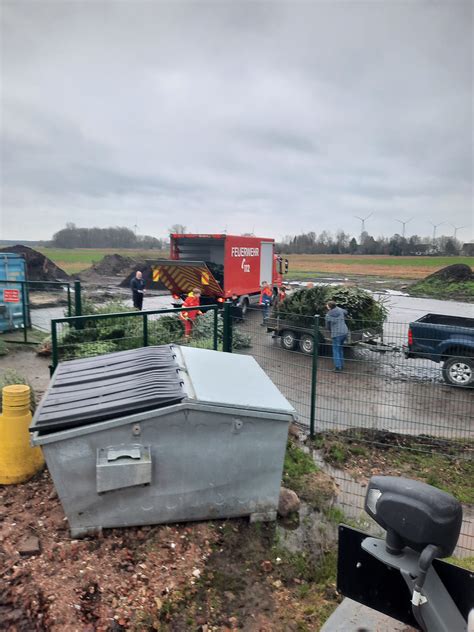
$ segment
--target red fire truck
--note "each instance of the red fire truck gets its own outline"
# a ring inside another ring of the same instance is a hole
[[[183,299],[194,287],[200,287],[202,291],[202,303],[223,302],[234,294],[239,295],[239,302],[244,313],[250,304],[258,301],[262,282],[267,281],[276,293],[283,282],[283,274],[288,271],[288,260],[284,260],[275,253],[274,239],[249,236],[236,236],[224,234],[171,234],[170,239],[170,259],[154,261],[151,266],[153,283],[162,283],[176,299]]]

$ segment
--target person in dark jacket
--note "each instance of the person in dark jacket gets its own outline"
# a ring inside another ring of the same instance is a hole
[[[344,318],[347,316],[347,311],[337,306],[334,301],[329,301],[327,304],[328,311],[325,318],[326,328],[329,329],[332,341],[333,360],[335,368],[334,369],[335,372],[342,372],[344,363],[343,346],[349,331]]]
[[[142,277],[142,271],[137,271],[135,276],[132,280],[130,285],[132,292],[133,305],[137,310],[142,310],[144,294],[145,290],[145,283]]]
[[[239,296],[235,293],[233,293],[231,299],[230,313],[232,318],[233,322],[240,323],[238,322],[243,322],[243,313],[242,308],[239,303]]]

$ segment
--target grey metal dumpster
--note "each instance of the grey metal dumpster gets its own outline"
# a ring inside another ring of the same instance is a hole
[[[251,519],[270,520],[275,519],[289,422],[296,417],[294,410],[252,357],[170,345],[114,353],[94,358],[64,362],[59,365],[34,417],[31,428],[33,444],[42,446],[47,464],[70,525],[72,537],[77,537],[103,528],[250,515]]]

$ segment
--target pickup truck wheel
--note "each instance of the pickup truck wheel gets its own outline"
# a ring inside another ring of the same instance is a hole
[[[460,357],[453,357],[445,360],[442,370],[443,377],[446,382],[454,386],[467,387],[474,387],[474,358]]]
[[[297,338],[294,332],[290,330],[284,330],[281,334],[281,343],[283,348],[287,350],[291,351],[295,349],[297,345]]]
[[[314,346],[314,339],[312,335],[308,334],[303,334],[300,339],[299,344],[300,349],[303,353],[307,355],[311,355],[313,354]]]

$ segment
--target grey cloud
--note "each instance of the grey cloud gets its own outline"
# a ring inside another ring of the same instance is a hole
[[[277,236],[301,230],[359,230],[353,215],[376,209],[371,225],[375,232],[393,232],[393,214],[402,211],[420,218],[412,230],[422,234],[430,231],[428,222],[449,215],[459,224],[472,223],[472,40],[472,6],[471,2],[354,3],[153,3],[147,2],[37,3],[5,2],[2,17],[2,208],[4,237],[46,238],[66,221],[133,224],[138,213],[142,231],[164,235],[168,224],[178,221],[205,232],[227,225],[229,231],[245,232],[250,229]],[[40,227],[17,217],[35,218],[40,207],[48,212]]]

